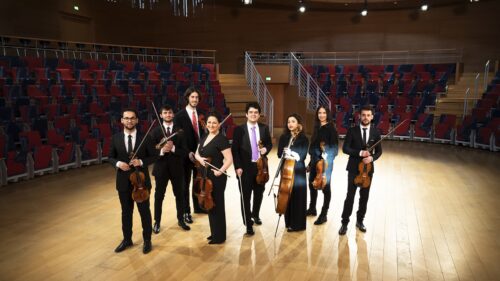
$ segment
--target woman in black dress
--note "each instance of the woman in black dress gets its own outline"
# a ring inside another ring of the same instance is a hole
[[[326,185],[323,190],[324,198],[323,206],[320,215],[314,223],[316,225],[324,224],[327,220],[327,214],[331,199],[331,176],[333,168],[333,162],[338,152],[338,134],[332,121],[330,111],[327,107],[321,106],[316,110],[315,126],[309,150],[310,158],[311,160],[309,164],[310,168],[309,180],[310,200],[310,204],[306,214],[309,216],[316,216],[316,205],[318,193],[318,190],[313,187],[312,183],[316,175],[316,163],[321,159],[325,159],[328,166],[326,170]],[[321,152],[320,142],[324,142],[324,153]]]
[[[207,238],[210,244],[222,244],[226,239],[226,227],[225,210],[224,193],[226,186],[227,177],[221,172],[226,172],[231,165],[233,161],[229,142],[224,135],[219,132],[221,119],[217,113],[208,113],[206,125],[209,133],[201,139],[195,156],[196,160],[204,165],[207,158],[211,158],[211,164],[221,170],[213,169],[209,167],[207,170],[207,177],[213,182],[212,198],[213,196],[214,206],[208,213],[211,235]]]
[[[307,155],[309,143],[309,141],[303,132],[302,118],[297,114],[288,115],[285,133],[279,138],[278,155],[279,158],[284,157],[296,159],[294,170],[294,182],[285,215],[285,220],[287,231],[300,231],[306,229],[307,186],[306,177],[306,169],[304,161]],[[288,146],[293,135],[297,135],[293,141],[289,149]]]

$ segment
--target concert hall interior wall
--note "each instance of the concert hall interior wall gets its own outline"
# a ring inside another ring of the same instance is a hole
[[[198,8],[194,17],[174,17],[171,12],[169,1],[162,1],[152,10],[133,9],[128,0],[116,4],[101,0],[47,0],[43,1],[27,0],[0,0],[0,34],[62,40],[179,48],[217,49],[216,59],[220,66],[220,73],[241,72],[244,64],[243,51],[279,51],[283,50],[310,51],[364,51],[411,50],[454,48],[463,49],[463,60],[466,71],[480,71],[486,60],[500,58],[500,30],[497,25],[500,12],[500,1],[483,1],[473,4],[463,0],[464,4],[441,7],[432,7],[424,13],[406,9],[394,10],[370,11],[367,17],[360,17],[356,11],[309,11],[300,15],[294,10],[246,7],[236,0],[232,7],[227,4],[215,4],[219,1],[205,1],[203,9]],[[80,6],[78,12],[73,9],[74,5]]]

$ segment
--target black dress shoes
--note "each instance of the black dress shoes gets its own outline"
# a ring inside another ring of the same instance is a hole
[[[246,235],[249,236],[253,236],[255,233],[252,226],[248,226],[247,228]]]
[[[315,209],[309,208],[306,212],[306,216],[316,216],[317,214],[317,213]]]
[[[121,252],[127,248],[133,245],[132,241],[130,240],[122,240],[122,241],[117,247],[114,251],[117,253]]]
[[[152,229],[155,234],[158,234],[160,231],[160,224],[159,222],[155,222],[153,226],[153,229]]]
[[[356,226],[361,232],[366,232],[367,230],[363,223],[364,222],[358,222],[357,221]]]
[[[193,220],[191,214],[187,213],[185,214],[184,215],[184,219],[186,223],[192,224],[193,222]]]
[[[262,224],[262,220],[258,217],[253,217],[253,222],[254,220],[255,224],[260,225]]]
[[[149,253],[151,251],[152,247],[151,241],[144,241],[143,252],[145,254]]]
[[[347,226],[347,224],[342,224],[341,228],[340,228],[338,233],[340,234],[338,235],[345,235],[348,229]]]
[[[179,222],[178,220],[178,225],[183,229],[187,231],[191,230],[190,229],[190,228],[184,221],[180,220]]]
[[[318,217],[318,219],[313,223],[316,225],[320,225],[326,222],[327,222],[327,216],[322,214]]]
[[[222,241],[211,240],[207,243],[210,244],[223,244],[225,241],[224,240]]]
[[[209,236],[205,239],[209,240],[212,240],[213,239],[212,235]]]

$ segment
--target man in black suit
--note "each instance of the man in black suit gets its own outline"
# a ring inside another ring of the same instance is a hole
[[[378,159],[382,153],[382,147],[379,142],[372,151],[366,150],[381,139],[380,133],[376,127],[370,124],[373,117],[373,109],[369,106],[363,106],[360,111],[360,125],[349,128],[343,146],[343,152],[349,155],[349,158],[346,170],[348,171],[348,188],[342,214],[342,225],[339,231],[339,235],[345,235],[347,231],[347,226],[352,212],[355,195],[357,187],[354,182],[354,178],[358,175],[358,166],[360,162],[364,162],[365,164],[372,163],[372,170],[369,175],[372,180],[374,169],[374,161]],[[366,212],[370,188],[364,188],[360,187],[360,195],[356,226],[361,232],[366,232],[366,228],[363,223]]]
[[[199,141],[204,134],[199,119],[199,113],[196,107],[200,101],[200,95],[198,90],[193,87],[189,87],[185,92],[184,96],[187,106],[176,114],[174,120],[174,124],[184,131],[184,137],[186,141],[188,152],[187,157],[185,157],[184,166],[184,204],[185,202],[184,218],[187,223],[193,223],[191,212],[189,193],[191,177],[195,177],[196,170],[194,166],[195,159],[194,155],[198,146]],[[193,191],[192,195],[193,201],[193,208],[195,213],[207,213],[199,207],[197,199]]]
[[[242,216],[244,211],[245,216],[242,221],[247,228],[247,235],[254,235],[253,226],[254,221],[258,225],[262,224],[259,214],[264,192],[265,186],[256,183],[257,167],[256,162],[260,155],[267,155],[272,148],[272,142],[268,126],[258,122],[261,109],[258,103],[253,102],[246,104],[246,112],[247,122],[235,128],[233,136],[232,150],[234,167],[241,183],[243,196],[242,207]],[[250,208],[250,199],[252,195],[253,190],[253,209]],[[261,140],[263,147],[259,149],[258,145]]]
[[[124,127],[124,131],[116,134],[112,138],[108,161],[117,168],[116,179],[116,188],[118,193],[122,211],[122,224],[123,240],[115,250],[117,253],[122,251],[132,245],[132,226],[134,202],[132,198],[132,194],[133,186],[129,179],[130,175],[136,169],[144,173],[145,177],[145,185],[150,191],[151,187],[151,183],[149,175],[148,166],[156,161],[156,153],[151,138],[135,129],[138,122],[137,112],[133,109],[125,109],[122,114],[121,122]],[[147,200],[137,204],[141,218],[144,242],[143,249],[145,255],[151,251],[151,237],[152,227],[149,198]],[[136,152],[134,160],[129,158]]]
[[[155,128],[152,132],[152,137],[155,143],[159,143],[165,137],[170,137],[174,132],[178,133],[169,140],[160,150],[159,157],[154,166],[153,173],[156,183],[155,193],[154,214],[155,222],[153,226],[153,232],[157,234],[160,230],[160,225],[162,213],[162,205],[168,183],[171,180],[174,195],[176,200],[177,217],[179,226],[185,230],[190,230],[190,228],[185,222],[183,217],[185,208],[184,197],[184,168],[183,164],[184,160],[187,156],[187,148],[183,137],[182,130],[180,133],[173,122],[174,112],[170,105],[166,105],[160,108],[160,116],[163,121],[161,125]]]

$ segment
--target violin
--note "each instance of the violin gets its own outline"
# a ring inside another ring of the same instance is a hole
[[[203,114],[199,114],[199,116],[198,120],[200,124],[202,130],[205,132],[207,131],[205,117]]]
[[[141,171],[138,168],[134,167],[135,171],[129,175],[129,179],[133,187],[132,196],[133,200],[139,203],[143,202],[149,199],[149,194],[150,196],[149,190],[145,185],[145,174]],[[156,121],[157,120],[153,120],[145,135],[146,135],[142,140],[135,152],[131,153],[129,158],[132,160],[136,158],[137,153],[143,144],[146,139],[147,134],[148,135]],[[131,163],[128,164],[131,166]]]
[[[268,182],[269,178],[268,165],[268,161],[267,156],[263,155],[260,155],[259,159],[257,161],[257,168],[258,170],[256,178],[256,183],[260,185],[263,185]],[[263,149],[263,145],[262,141],[259,141],[259,149]]]
[[[137,202],[140,203],[145,201],[149,199],[149,194],[150,196],[149,190],[145,185],[145,174],[137,168],[134,168],[135,171],[130,174],[129,179],[133,187],[132,195],[132,199]]]
[[[326,158],[325,151],[325,142],[321,140],[320,144],[320,148],[322,153],[321,159],[316,163],[316,175],[312,183],[313,187],[316,189],[320,189],[320,190],[324,189],[327,183],[327,180],[326,171],[328,167],[328,164],[325,158]]]
[[[372,163],[369,163],[365,164],[362,160],[358,165],[358,175],[354,178],[354,182],[356,186],[359,186],[363,188],[367,188],[370,187],[371,183],[371,179],[370,174],[373,168]]]
[[[156,149],[161,150],[167,143],[170,140],[175,136],[178,134],[184,133],[182,129],[179,129],[168,137],[163,137],[160,141],[155,147]]]
[[[213,184],[211,180],[207,177],[208,169],[207,165],[204,166],[196,160],[195,166],[197,170],[197,174],[194,180],[194,192],[198,199],[199,204],[202,209],[209,211],[215,206],[214,201],[212,195],[213,188]],[[211,160],[209,157],[206,162],[210,162]]]

